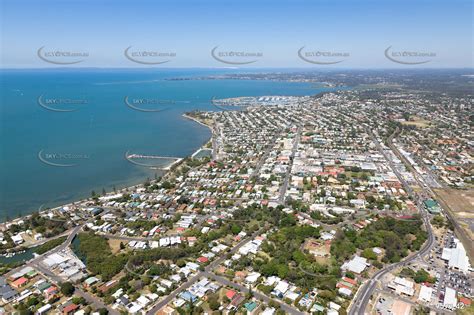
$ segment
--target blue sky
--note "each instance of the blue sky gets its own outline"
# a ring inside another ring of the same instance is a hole
[[[403,68],[408,66],[387,60],[383,52],[391,45],[393,51],[403,51],[431,53],[430,62],[409,67],[445,68],[450,67],[473,67],[473,6],[471,0],[412,0],[408,1],[362,0],[282,0],[227,1],[173,0],[168,1],[76,0],[1,0],[2,45],[1,60],[2,68],[60,67],[40,59],[37,55],[38,48],[45,46],[44,51],[67,51],[88,53],[75,67],[145,67],[124,57],[124,50],[131,45],[135,51],[155,51],[176,53],[169,62],[155,67],[226,67],[230,66],[211,57],[212,47],[219,46],[218,51],[232,51],[258,53],[262,54],[255,63],[241,67],[274,67],[367,68]],[[304,46],[304,52],[318,52],[345,53],[345,58],[321,57],[323,61],[343,60],[339,63],[331,65],[316,65],[304,61],[298,57],[298,50]],[[403,60],[418,61],[426,59],[413,57]],[[246,61],[254,58],[241,57],[233,60]],[[163,60],[150,57],[141,60]]]

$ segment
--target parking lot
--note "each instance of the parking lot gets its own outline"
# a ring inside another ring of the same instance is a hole
[[[442,239],[438,239],[429,256],[427,262],[430,267],[428,271],[435,270],[437,280],[434,285],[439,301],[442,302],[444,298],[444,292],[447,286],[457,291],[459,294],[469,298],[472,297],[473,291],[473,280],[470,274],[465,274],[459,271],[449,269],[448,262],[442,259],[443,247],[451,248],[455,248],[454,236],[452,232],[448,231]]]

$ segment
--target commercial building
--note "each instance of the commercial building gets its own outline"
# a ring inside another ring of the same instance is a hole
[[[460,271],[464,273],[468,273],[470,267],[469,260],[464,247],[462,243],[458,239],[454,239],[455,244],[455,248],[444,248],[442,254],[442,259],[448,261],[449,268]]]

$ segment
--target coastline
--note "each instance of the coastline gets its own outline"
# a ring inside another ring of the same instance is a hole
[[[185,113],[181,115],[183,116],[181,117],[185,117],[185,118],[193,121],[199,124],[208,128],[213,134],[213,128],[210,126],[204,123],[193,117],[188,115]],[[210,139],[206,142],[206,144],[212,139],[212,135]]]
[[[200,151],[207,148],[204,147],[212,140],[213,134],[212,127],[186,114],[182,114],[182,117],[191,120],[200,125],[208,128],[211,132],[211,136],[205,143],[201,145],[194,151],[192,153],[173,162],[169,165],[165,167],[160,169],[163,173],[161,177],[165,178],[171,173],[173,169],[179,166],[182,162],[188,158],[196,155]],[[84,198],[82,199],[77,199],[73,201],[54,207],[46,209],[42,209],[44,204],[39,207],[37,211],[33,211],[29,213],[8,221],[0,221],[0,227],[5,227],[10,224],[14,224],[22,220],[29,218],[34,212],[38,212],[40,215],[44,215],[51,211],[56,211],[61,209],[67,207],[71,208],[78,204],[89,202],[91,198]],[[140,187],[144,185],[144,180],[139,180],[142,181],[138,184],[126,186],[115,191],[109,192],[104,196],[112,194],[123,193]],[[23,246],[23,249],[29,249],[38,246],[38,242],[27,246]],[[151,181],[154,182],[155,178]]]

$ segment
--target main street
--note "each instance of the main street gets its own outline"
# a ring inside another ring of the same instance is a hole
[[[256,176],[260,173],[260,171],[272,149],[278,136],[278,134],[275,134],[275,135],[268,144],[262,156],[258,162],[254,170],[251,175],[251,179],[252,178]]]
[[[291,175],[291,171],[293,163],[294,157],[295,157],[298,146],[300,139],[302,128],[300,125],[297,130],[292,149],[290,156],[288,167],[281,187],[280,189],[278,203],[283,205],[285,201],[285,197]]]

